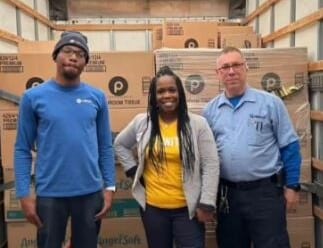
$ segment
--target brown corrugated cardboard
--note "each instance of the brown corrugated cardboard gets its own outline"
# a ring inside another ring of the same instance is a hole
[[[250,86],[260,89],[264,89],[285,97],[287,96],[286,100],[292,102],[308,102],[307,87],[308,78],[307,71],[307,50],[304,48],[256,49],[241,49],[246,59],[249,68],[247,81]],[[217,49],[160,49],[155,51],[156,63],[156,70],[165,65],[167,65],[177,73],[185,86],[188,104],[192,108],[201,108],[211,99],[223,91],[223,86],[220,84],[215,72],[216,66],[216,62],[221,50]]]
[[[301,173],[300,182],[311,182],[312,180],[312,174],[311,159],[307,160],[305,160],[303,159],[301,167]]]
[[[147,244],[145,235],[141,220],[142,219],[133,217],[131,218],[102,219],[101,230],[99,236],[98,243],[98,247],[105,248],[111,248],[109,247],[118,248],[146,248]],[[14,223],[7,223],[8,241],[8,248],[37,248],[36,237],[36,227],[30,223],[24,222],[18,222]],[[70,235],[70,230],[68,226],[67,230],[66,239],[68,242]]]
[[[315,248],[315,241],[314,234],[315,236],[314,227],[314,220],[313,216],[309,216],[307,217],[288,218],[287,222],[290,239],[291,247],[294,248]]]
[[[223,48],[225,47],[232,46],[240,48],[256,48],[260,47],[258,34],[257,35],[253,33],[227,33],[220,33],[220,37],[219,48]]]
[[[163,26],[161,25],[159,25],[152,28],[152,46],[153,50],[155,50],[161,48],[162,48],[163,32]]]
[[[219,26],[218,28],[219,48],[223,48],[229,46],[234,46],[240,48],[255,48],[260,47],[259,41],[259,37],[257,35],[253,30],[251,26]]]
[[[92,54],[90,62],[86,68],[86,72],[82,75],[82,79],[89,84],[102,90],[105,92],[108,98],[110,109],[117,109],[144,108],[147,106],[147,94],[151,78],[154,76],[154,57],[152,53],[146,52],[125,52],[121,53],[112,53]]]
[[[154,76],[154,57],[152,53],[146,52],[126,52],[112,53],[95,53],[91,54],[89,62],[80,78],[85,82],[104,91],[108,98],[110,104],[110,108],[131,108],[146,107],[147,103],[147,94],[151,78]],[[50,54],[38,54],[33,53],[29,54],[4,54],[0,55],[0,80],[2,83],[2,89],[14,95],[21,96],[25,90],[35,86],[52,77],[56,74],[56,66],[52,59]]]
[[[172,48],[203,48],[201,47],[208,48],[217,48],[217,38],[218,26],[216,22],[165,22],[163,25],[163,35],[162,46]]]
[[[57,41],[49,40],[51,41],[31,41],[25,40],[18,43],[18,53],[40,53],[51,54],[54,48]]]
[[[13,167],[13,161],[14,147],[16,136],[17,129],[18,115],[18,111],[16,110],[10,110],[6,111],[0,111],[0,124],[1,150],[1,154],[2,164],[4,168],[7,167]]]
[[[147,112],[147,108],[146,107],[144,108],[139,108],[119,109],[115,109],[111,108],[110,111],[110,122],[112,131],[116,134],[126,127],[137,114],[141,113],[145,113]],[[144,98],[143,100],[147,98],[146,96],[142,97]]]
[[[290,217],[297,217],[312,216],[313,213],[312,208],[312,194],[308,192],[302,191],[300,191],[300,200],[298,205],[296,209],[287,211],[287,216]]]
[[[51,57],[51,54],[0,54],[0,78],[2,89],[14,95],[21,96],[26,89],[36,86],[41,83],[45,80],[55,75],[55,69],[56,67]]]
[[[13,223],[7,223],[7,236],[8,248],[37,248],[37,243],[36,236],[37,230],[35,226],[27,222],[17,222]],[[69,235],[70,237],[69,231],[67,231],[66,240],[69,239]],[[63,243],[61,248],[65,247]]]
[[[131,191],[132,185],[132,179],[127,177],[121,165],[116,165],[116,179],[117,177],[116,186],[116,192],[114,195],[114,199],[124,199],[133,198]]]
[[[14,110],[18,108],[17,104],[11,102],[6,100],[0,99],[0,111],[7,110],[12,110],[10,109]]]

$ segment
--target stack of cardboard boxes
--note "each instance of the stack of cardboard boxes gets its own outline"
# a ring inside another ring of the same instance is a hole
[[[199,114],[208,101],[223,91],[223,87],[219,82],[215,74],[216,60],[222,47],[232,45],[249,49],[242,49],[249,67],[248,82],[251,86],[271,92],[283,98],[296,129],[301,139],[303,160],[302,171],[302,182],[311,182],[311,149],[310,110],[307,92],[307,50],[302,48],[284,49],[260,49],[259,37],[248,27],[236,26],[225,26],[215,23],[185,23],[171,22],[153,28],[153,48],[169,47],[152,52],[92,53],[90,61],[82,75],[82,80],[104,91],[109,102],[111,125],[114,135],[124,128],[137,113],[146,112],[148,91],[150,80],[161,66],[169,65],[182,80],[186,93],[189,109]],[[139,207],[130,194],[131,181],[124,176],[121,166],[117,165],[117,191],[112,209],[103,221],[99,242],[100,247],[113,247],[117,248],[134,247],[147,248],[145,236],[139,215]],[[26,89],[34,87],[55,75],[56,68],[50,54],[55,42],[51,42],[35,52],[33,44],[26,44],[20,47],[20,54],[0,54],[0,74],[1,90],[14,96],[20,97]],[[25,220],[18,201],[15,197],[15,188],[5,192],[5,215],[7,226],[9,248],[36,247],[35,237],[36,229]],[[18,106],[9,102],[0,100],[0,128],[2,165],[5,183],[14,180],[13,165],[13,152],[17,126]],[[295,212],[288,213],[288,227],[293,248],[304,247],[314,248],[314,227],[312,213],[312,201],[310,193],[302,192],[300,205]],[[208,223],[206,237],[208,247],[216,247],[215,229],[217,223]]]
[[[310,118],[310,109],[308,93],[307,50],[304,48],[268,49],[242,49],[249,68],[248,77],[248,84],[253,87],[271,92],[282,98],[286,105],[295,128],[300,138],[303,161],[301,171],[301,182],[311,182],[311,141]],[[164,65],[168,65],[181,79],[185,87],[188,104],[191,111],[201,113],[203,106],[211,99],[223,91],[223,87],[220,83],[216,76],[215,70],[216,66],[216,60],[221,50],[213,49],[160,49],[155,51],[156,63],[156,70]],[[288,213],[288,227],[291,239],[292,247],[314,247],[314,222],[312,214],[312,200],[311,193],[305,192],[301,192],[300,204],[296,210]],[[298,224],[303,222],[302,227]]]
[[[213,22],[172,22],[166,21],[161,25],[157,25],[152,29],[153,39],[153,48],[156,49],[164,47],[169,48],[222,48],[228,46],[235,46],[241,48],[254,48],[261,47],[261,38],[254,32],[250,26],[226,25],[225,23]]]

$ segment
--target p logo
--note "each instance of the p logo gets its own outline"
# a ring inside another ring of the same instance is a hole
[[[32,88],[37,86],[44,82],[44,80],[38,77],[33,77],[29,79],[26,84],[26,89]]]
[[[203,79],[200,75],[191,75],[187,77],[185,81],[185,87],[188,92],[194,95],[198,94],[204,89],[205,85],[205,83]]]
[[[128,88],[128,84],[127,80],[122,77],[118,76],[114,77],[109,81],[109,89],[112,94],[116,96],[121,96],[125,94],[127,92]]]

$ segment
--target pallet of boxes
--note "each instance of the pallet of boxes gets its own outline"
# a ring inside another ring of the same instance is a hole
[[[252,27],[241,26],[234,24],[204,21],[206,22],[165,22],[158,28],[157,26],[153,31],[153,48],[161,48],[154,51],[155,55],[156,71],[163,66],[167,65],[180,77],[184,85],[187,103],[190,111],[200,114],[203,108],[207,102],[224,90],[217,80],[215,71],[216,65],[216,59],[219,53],[219,49],[228,46],[235,46],[241,48],[256,48],[261,46],[260,38],[252,29]],[[216,235],[216,222],[211,222],[206,224],[206,248],[217,248]]]
[[[301,169],[301,182],[311,182],[311,141],[310,118],[310,106],[308,96],[307,48],[289,48],[283,49],[259,48],[241,49],[246,59],[249,68],[248,77],[248,84],[253,87],[264,90],[281,97],[286,105],[294,126],[298,134],[300,139],[303,161]],[[184,84],[189,108],[192,112],[200,113],[207,102],[215,96],[222,92],[223,88],[215,75],[216,61],[221,49],[200,49],[160,49],[155,51],[156,69],[168,64],[181,79]],[[312,198],[311,193],[300,191],[300,203],[297,209],[293,212],[288,212],[288,229],[292,248],[297,248],[305,247],[314,248],[314,222],[312,210]],[[211,225],[207,230],[207,238],[213,241],[215,234],[215,227]]]
[[[146,112],[147,100],[147,91],[151,77],[154,75],[154,56],[152,52],[117,52],[113,53],[92,53],[90,61],[82,75],[82,80],[104,91],[110,104],[110,116],[113,135],[117,135],[120,130],[126,126],[137,113]],[[2,83],[1,94],[7,100],[0,100],[0,107],[1,143],[2,164],[5,182],[14,181],[13,161],[14,145],[16,136],[19,104],[10,103],[13,98],[18,102],[24,91],[37,86],[55,75],[55,65],[51,57],[52,47],[41,53],[34,53],[35,49],[15,54],[1,54],[0,59],[0,79]],[[120,165],[116,165],[117,177],[117,189],[112,208],[102,222],[98,243],[98,247],[133,248],[143,248],[147,247],[144,230],[141,221],[138,203],[131,197],[131,180],[126,177]],[[27,222],[15,193],[15,187],[5,191],[5,217],[7,230],[8,248],[36,248],[36,228]],[[70,229],[67,227],[66,244],[62,244],[68,246]],[[36,149],[33,153],[34,161],[37,155]],[[31,185],[32,192],[35,185]],[[37,47],[37,41],[33,46]]]

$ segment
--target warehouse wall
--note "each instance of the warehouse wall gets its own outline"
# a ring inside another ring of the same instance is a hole
[[[297,21],[310,14],[316,11],[320,8],[320,0],[280,0],[273,6],[259,16],[249,24],[263,37],[295,21]],[[320,37],[320,22],[317,22],[312,25],[307,26],[297,31],[281,37],[270,43],[266,44],[266,47],[297,47],[304,46],[308,48],[308,56],[310,61],[315,61],[321,59],[320,52],[322,44],[322,37]],[[247,15],[251,14],[254,11],[260,6],[268,0],[247,0]]]
[[[51,36],[50,35],[50,29],[45,25],[36,20],[14,6],[10,4],[6,1],[0,1],[1,18],[0,19],[0,30],[2,30],[21,37],[28,40],[49,40]],[[27,6],[43,15],[43,16],[48,17],[49,13],[48,8],[48,0],[20,0]],[[7,41],[0,39],[0,53],[14,53],[18,51],[17,44]]]

